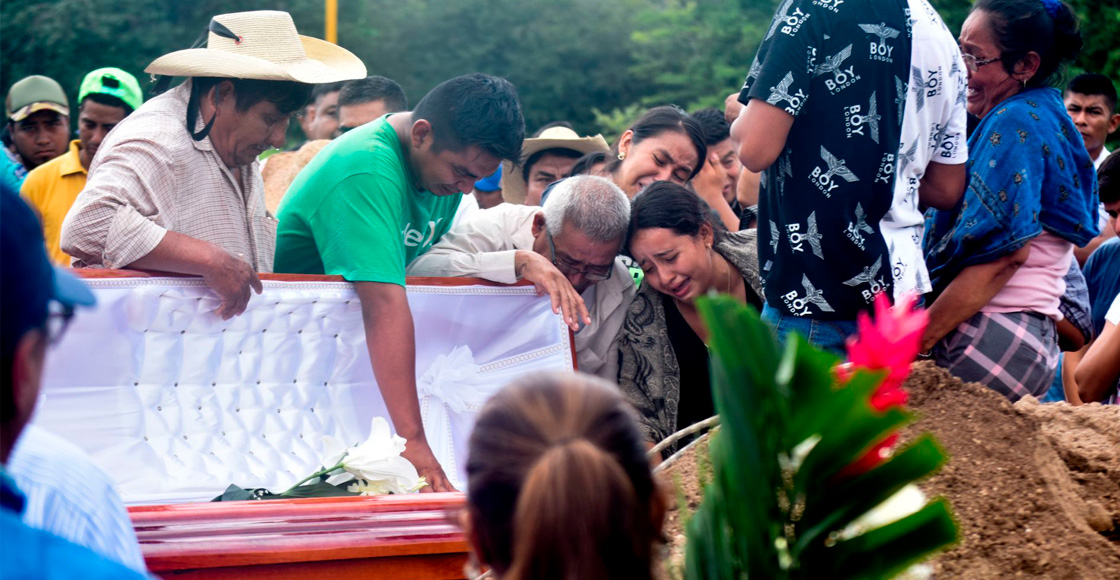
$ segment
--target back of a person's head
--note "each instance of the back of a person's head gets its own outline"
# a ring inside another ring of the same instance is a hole
[[[1097,173],[1098,177],[1099,193],[1100,202],[1106,204],[1111,204],[1120,202],[1120,150],[1110,154],[1101,165],[1098,169]]]
[[[347,81],[336,81],[338,82],[316,84],[312,86],[311,95],[311,101],[316,104],[319,100],[319,99],[327,95],[341,91]]]
[[[559,236],[565,223],[595,242],[622,242],[625,237],[630,217],[630,201],[622,190],[611,180],[597,176],[581,175],[567,178],[557,183],[543,204],[546,225],[553,237]]]
[[[418,103],[412,112],[413,122],[423,119],[431,125],[435,138],[433,146],[438,150],[460,151],[473,145],[499,158],[517,163],[520,159],[525,132],[525,125],[516,89],[505,79],[479,73],[473,73],[448,80],[436,86]]]
[[[712,108],[707,108],[691,113],[691,115],[698,123],[703,133],[705,144],[709,147],[716,145],[730,138],[730,127],[722,111]]]
[[[492,568],[502,580],[604,580],[622,578],[649,580],[655,544],[660,538],[664,502],[650,469],[643,438],[630,409],[614,387],[594,377],[576,374],[537,374],[515,382],[493,397],[481,411],[470,439],[468,508],[471,519],[471,540],[482,562]]]
[[[406,95],[402,87],[394,80],[381,76],[374,75],[346,82],[340,92],[338,100],[339,107],[348,106],[378,101],[383,101],[388,112],[400,112],[408,110],[408,103]]]
[[[1088,96],[1100,95],[1104,98],[1108,107],[1107,114],[1112,114],[1116,112],[1117,99],[1117,92],[1115,86],[1109,78],[1099,73],[1084,73],[1072,79],[1066,88],[1066,93],[1075,93]]]

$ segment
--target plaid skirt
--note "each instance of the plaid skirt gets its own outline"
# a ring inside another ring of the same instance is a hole
[[[986,313],[980,312],[968,319],[938,343],[934,350],[936,363],[964,381],[981,383],[1004,395],[1013,402],[1027,395],[1039,397],[1046,393],[1056,373],[1060,352],[1058,345],[1055,321],[1045,316],[1030,312],[1000,313]]]

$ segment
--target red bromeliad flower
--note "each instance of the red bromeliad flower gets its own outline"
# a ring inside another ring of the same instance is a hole
[[[902,385],[910,371],[910,365],[919,353],[921,339],[928,322],[928,313],[922,309],[915,309],[916,296],[910,292],[903,296],[893,308],[885,294],[881,293],[875,297],[875,315],[874,322],[866,312],[861,312],[857,317],[858,333],[847,340],[847,347],[850,364],[837,369],[837,374],[841,383],[846,382],[854,369],[889,370],[888,374],[871,398],[870,404],[878,411],[905,404],[908,396]],[[871,469],[887,458],[899,436],[895,433],[888,436],[862,457],[843,470],[846,475],[858,475]]]

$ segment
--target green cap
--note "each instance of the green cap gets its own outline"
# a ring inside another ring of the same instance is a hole
[[[53,110],[64,116],[69,116],[69,106],[67,97],[61,86],[51,78],[39,75],[32,75],[15,83],[10,89],[5,102],[5,113],[10,120],[17,122],[23,120],[33,113],[44,110]]]
[[[118,68],[107,67],[95,70],[86,75],[80,87],[79,96],[79,105],[89,94],[103,94],[118,98],[134,110],[138,109],[143,102],[142,92],[138,82],[134,76]]]

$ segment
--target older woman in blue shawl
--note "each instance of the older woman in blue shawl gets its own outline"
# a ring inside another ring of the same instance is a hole
[[[1055,323],[1061,317],[1058,307],[1074,246],[1083,246],[1096,235],[1096,180],[1092,163],[1056,89],[1051,88],[1061,64],[1075,56],[1082,46],[1075,15],[1059,0],[978,0],[961,30],[960,43],[969,74],[968,111],[982,120],[969,140],[969,186],[959,205],[950,211],[933,211],[927,219],[925,251],[934,291],[923,349],[932,351],[937,363],[963,379],[982,383],[1012,399],[1044,393],[1053,379],[1059,355]]]

